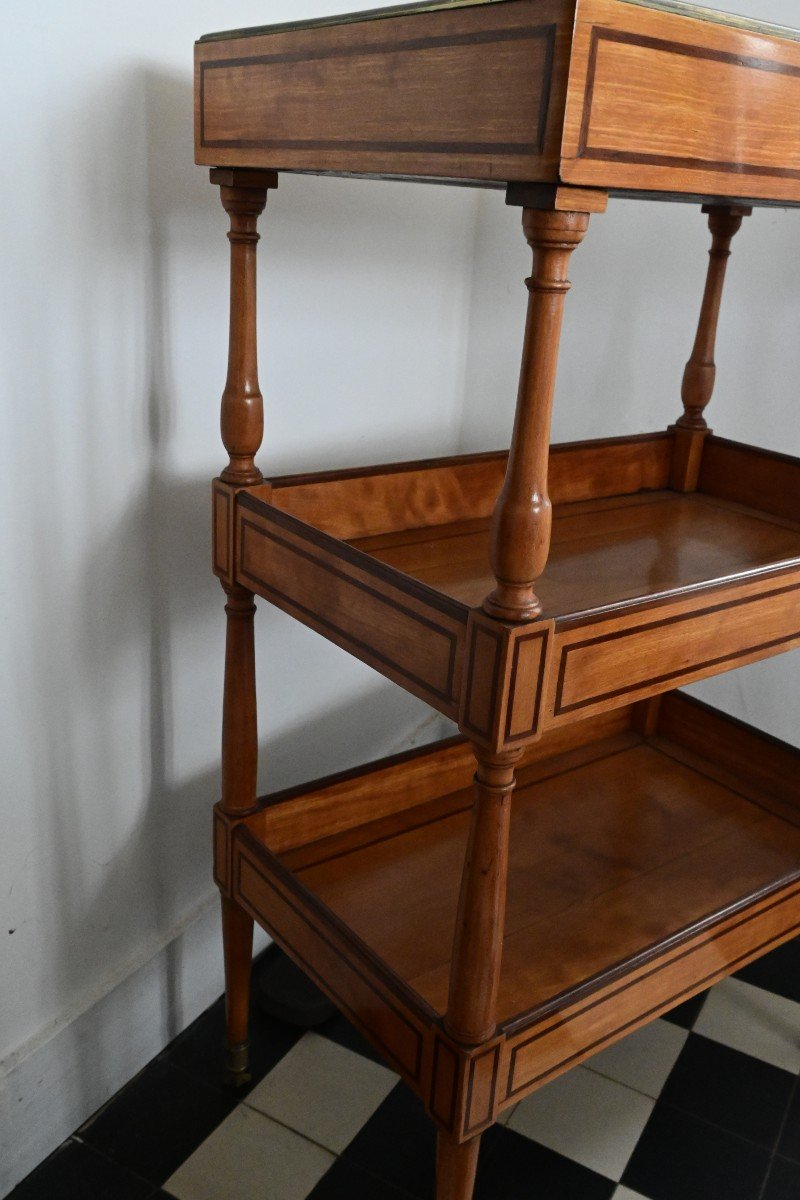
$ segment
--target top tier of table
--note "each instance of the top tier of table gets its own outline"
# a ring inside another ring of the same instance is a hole
[[[449,0],[274,27],[208,35],[196,44],[196,162],[213,166],[420,178],[493,186],[515,183],[564,184],[612,192],[800,205],[800,33],[666,0]]]

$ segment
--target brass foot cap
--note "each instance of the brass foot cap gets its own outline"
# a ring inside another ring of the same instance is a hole
[[[226,1046],[225,1077],[228,1084],[233,1087],[241,1087],[250,1082],[251,1077],[248,1071],[249,1059],[249,1043],[245,1042],[233,1047]]]

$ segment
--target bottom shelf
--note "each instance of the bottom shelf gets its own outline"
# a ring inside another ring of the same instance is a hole
[[[423,1093],[438,1120],[472,1132],[521,1095],[794,934],[800,922],[800,753],[674,692],[656,710],[632,707],[559,731],[530,749],[514,796],[507,912],[496,1043],[467,1066],[462,1104],[454,1066],[453,1101],[440,1077],[445,1053],[463,1057],[442,1035],[456,907],[470,817],[472,759],[468,745],[458,740],[270,800],[236,829],[230,863],[235,894]],[[652,733],[642,733],[649,710]]]

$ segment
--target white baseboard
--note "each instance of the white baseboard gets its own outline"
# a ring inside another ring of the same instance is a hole
[[[121,977],[107,979],[102,989],[55,1027],[37,1036],[0,1064],[0,1198],[4,1196],[106,1102],[219,996],[223,988],[222,958],[217,896],[210,896],[182,925],[167,944],[148,947]],[[267,941],[257,929],[257,949]]]

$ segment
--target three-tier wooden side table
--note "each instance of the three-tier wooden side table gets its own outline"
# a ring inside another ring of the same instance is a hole
[[[196,160],[210,166],[231,223],[231,350],[222,406],[222,436],[230,461],[213,485],[214,568],[228,596],[221,800],[215,811],[215,873],[223,898],[230,1072],[245,1075],[252,922],[258,920],[363,1032],[422,1099],[439,1131],[436,1200],[470,1200],[480,1136],[507,1106],[622,1036],[796,934],[800,925],[800,754],[678,692],[678,686],[787,650],[800,643],[800,461],[712,436],[704,415],[714,387],[716,331],[730,242],[755,205],[800,205],[800,34],[662,0],[453,0],[203,38],[196,46]],[[511,451],[265,480],[254,461],[262,439],[262,403],[256,367],[256,222],[281,171],[415,178],[504,189],[534,253],[519,392]],[[681,416],[666,432],[550,447],[550,416],[570,255],[615,195],[682,198],[707,212],[713,242],[697,337],[684,375]],[[279,795],[258,798],[253,628],[255,594],[281,608],[457,722],[462,737]]]

